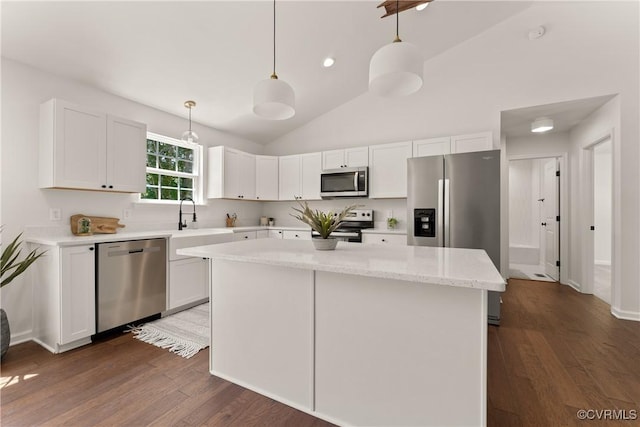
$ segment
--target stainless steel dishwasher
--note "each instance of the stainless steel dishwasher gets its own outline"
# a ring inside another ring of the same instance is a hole
[[[148,239],[140,240],[102,243],[97,245],[97,282],[96,286],[97,332],[102,332],[147,317],[166,311],[167,264],[166,253],[166,239]]]

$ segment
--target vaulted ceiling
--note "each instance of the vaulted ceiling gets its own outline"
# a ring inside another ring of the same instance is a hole
[[[277,2],[277,73],[294,88],[296,96],[296,116],[286,121],[268,121],[252,114],[252,91],[257,81],[270,77],[272,65],[272,1],[124,2],[2,2],[2,56],[60,75],[66,76],[155,108],[186,117],[185,99],[197,100],[193,121],[261,143],[267,143],[367,91],[369,59],[377,49],[393,40],[395,32],[395,19],[379,19],[383,11],[375,7],[381,2],[372,0],[346,1],[288,1]],[[458,1],[436,0],[423,11],[407,10],[400,15],[400,34],[403,40],[416,44],[427,59],[464,41],[528,7],[531,1]],[[327,56],[335,57],[337,63],[331,68],[323,68],[322,61]]]

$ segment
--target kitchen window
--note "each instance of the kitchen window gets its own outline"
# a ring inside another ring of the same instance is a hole
[[[146,192],[140,196],[142,201],[153,201],[175,203],[187,197],[191,198],[197,203],[202,200],[201,181],[201,171],[202,147],[197,144],[186,143],[176,139],[148,132],[147,137]]]

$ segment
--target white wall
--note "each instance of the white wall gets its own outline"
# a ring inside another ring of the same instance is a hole
[[[640,251],[639,167],[640,153],[638,141],[639,129],[639,4],[635,2],[535,2],[530,8],[500,23],[481,34],[425,62],[425,84],[419,92],[406,98],[382,99],[366,93],[314,120],[268,145],[266,150],[274,155],[464,133],[482,130],[493,130],[496,141],[500,141],[500,111],[611,94],[621,94],[618,99],[620,115],[618,164],[614,163],[614,170],[619,171],[619,183],[623,184],[619,223],[625,231],[621,260],[621,282],[620,309],[640,319],[640,287],[638,283]],[[527,32],[542,24],[547,28],[547,35],[537,40],[528,40]],[[580,268],[573,250],[569,270],[579,272]],[[571,247],[580,248],[580,244],[572,240]],[[414,43],[428,43],[428,40],[415,40]]]
[[[39,104],[55,97],[141,122],[146,123],[149,131],[170,136],[180,136],[188,125],[186,117],[178,117],[104,92],[81,83],[40,71],[28,66],[2,58],[2,121],[1,218],[5,228],[2,234],[5,242],[26,228],[35,231],[39,227],[69,233],[68,217],[77,213],[123,218],[123,208],[132,209],[133,215],[129,220],[122,221],[128,229],[156,228],[161,225],[176,227],[178,215],[177,206],[136,204],[137,195],[65,190],[42,190],[38,188],[38,156]],[[7,311],[14,336],[27,335],[31,328],[31,289],[21,277],[2,289],[2,307]],[[198,217],[203,225],[224,226],[225,212],[236,212],[239,217],[239,225],[257,224],[262,208],[259,202],[209,201],[208,206],[198,206]],[[204,145],[226,145],[250,152],[261,153],[263,146],[247,140],[232,136],[204,126],[193,124]],[[49,221],[49,211],[51,207],[61,208],[63,221]]]
[[[611,231],[612,219],[612,158],[611,141],[609,140],[597,145],[593,150],[594,154],[594,223],[595,227],[594,236],[594,259],[596,264],[607,265],[611,265],[611,241],[612,235]]]

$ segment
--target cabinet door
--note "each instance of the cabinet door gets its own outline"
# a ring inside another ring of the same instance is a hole
[[[480,151],[493,150],[493,140],[492,131],[480,133],[454,136],[451,137],[451,153],[459,153]]]
[[[249,231],[247,232],[234,232],[233,239],[235,241],[240,241],[245,240],[256,239],[257,235],[256,231]]]
[[[146,125],[129,120],[107,115],[107,141],[106,166],[107,170],[106,181],[101,185],[106,185],[108,190],[137,193],[144,193],[146,188]]]
[[[207,260],[196,258],[190,258],[186,259],[173,261],[169,262],[169,273],[170,277],[169,284],[169,309],[172,309],[207,298],[209,297],[208,288],[208,264]]]
[[[242,200],[256,200],[256,160],[255,155],[248,153],[240,152],[240,167],[236,172],[238,175],[239,188]]]
[[[283,231],[281,230],[268,230],[268,237],[271,238],[282,239],[283,237]]]
[[[369,164],[369,160],[368,147],[359,147],[355,148],[344,149],[344,155],[345,163],[347,167],[367,167]]]
[[[223,175],[224,197],[227,198],[233,198],[240,199],[242,195],[241,192],[240,173],[239,172],[242,167],[242,160],[240,152],[234,150],[224,149],[224,170]]]
[[[258,155],[256,158],[256,177],[255,181],[256,191],[256,200],[278,200],[278,156],[264,156]]]
[[[302,198],[305,200],[320,200],[320,187],[322,167],[322,158],[321,153],[317,153],[301,154],[302,182]]]
[[[256,233],[256,238],[258,239],[269,238],[269,230],[257,230]]]
[[[402,234],[375,234],[363,233],[363,238],[362,242],[365,244],[381,244],[395,246],[407,246],[407,236]]]
[[[412,141],[404,142],[369,146],[369,198],[396,198],[407,197],[407,159],[412,157]]]
[[[41,106],[40,152],[41,186],[100,190],[106,183],[106,148],[107,138],[105,114],[76,106],[60,100],[52,100]]]
[[[309,231],[300,231],[288,230],[284,230],[283,234],[283,238],[286,239],[308,240],[312,240],[311,232]]]
[[[442,137],[440,138],[434,138],[418,140],[413,141],[413,157],[419,157],[451,154],[451,142],[450,137]]]
[[[279,158],[279,200],[297,200],[302,196],[301,187],[301,162],[300,155],[292,155],[290,156],[283,156]]]
[[[94,245],[77,246],[61,248],[61,292],[60,312],[61,329],[60,344],[66,344],[81,339],[89,337],[94,334],[96,321],[95,312],[95,256]]]
[[[345,160],[344,156],[345,152],[344,150],[333,150],[322,152],[322,169],[325,170],[336,169],[341,168],[346,166]]]

